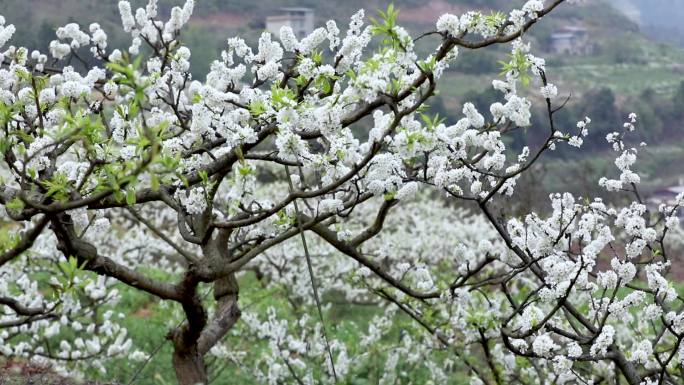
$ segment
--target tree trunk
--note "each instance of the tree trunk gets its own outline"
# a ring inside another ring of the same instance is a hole
[[[186,317],[186,322],[181,326],[171,331],[168,338],[173,342],[174,349],[172,361],[174,366],[179,385],[186,385],[207,384],[207,378],[206,367],[204,361],[204,355],[198,347],[198,340],[207,323],[207,314],[197,293],[197,289],[198,281],[193,274],[188,273],[179,286],[179,290],[182,299],[181,303]]]
[[[234,273],[217,280],[214,284],[214,297],[217,302],[217,307],[211,322],[206,322],[204,309],[198,304],[184,306],[187,315],[196,314],[198,317],[191,317],[195,322],[187,322],[179,329],[172,332],[171,339],[174,344],[173,363],[179,385],[207,384],[207,374],[204,357],[214,345],[220,341],[235,324],[241,315],[238,305],[238,284]]]
[[[188,321],[181,328],[171,332],[170,338],[174,344],[173,363],[179,385],[188,385],[207,384],[207,371],[203,357],[217,344],[236,323],[240,316],[240,311],[238,305],[238,283],[234,273],[214,280],[214,299],[216,303],[215,311],[211,320],[207,320],[207,313],[197,293],[197,287],[199,280],[190,273],[183,282],[181,293],[184,299],[182,305]],[[202,246],[203,254],[209,266],[227,260],[226,247],[231,232],[224,230],[218,232],[217,236],[209,239],[207,243]]]
[[[197,346],[194,346],[186,350],[184,349],[180,350],[176,347],[173,354],[173,364],[179,385],[186,385],[207,384],[207,374],[203,356],[197,351]]]

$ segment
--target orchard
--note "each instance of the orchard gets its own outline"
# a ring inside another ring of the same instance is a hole
[[[286,25],[276,37],[264,31],[254,48],[238,37],[229,38],[204,79],[193,79],[182,31],[192,16],[194,1],[173,8],[167,21],[158,17],[157,0],[150,0],[145,8],[133,9],[127,0],[118,2],[123,30],[130,35],[130,48],[113,50],[101,25],[70,23],[58,29],[47,53],[11,45],[16,21],[0,19],[0,128],[2,229],[0,233],[0,354],[9,359],[27,360],[76,377],[85,372],[110,381],[128,381],[106,370],[109,361],[125,359],[133,365],[145,365],[158,351],[142,348],[123,325],[130,315],[117,309],[123,289],[142,293],[167,310],[169,355],[179,385],[190,385],[247,376],[253,384],[680,384],[684,379],[684,302],[669,271],[682,239],[677,212],[684,197],[652,211],[641,198],[636,163],[642,147],[629,139],[639,124],[637,115],[626,116],[605,139],[615,153],[614,172],[596,181],[608,193],[630,197],[628,203],[616,206],[597,197],[552,193],[542,212],[512,213],[522,176],[548,153],[567,145],[579,152],[591,127],[591,117],[578,116],[576,126],[560,127],[554,119],[569,97],[554,84],[553,70],[532,52],[526,32],[559,7],[575,7],[570,0],[531,0],[509,13],[443,14],[432,31],[414,37],[399,25],[394,6],[370,18],[361,10],[342,28],[331,20],[300,41]],[[497,89],[499,98],[486,112],[464,102],[460,121],[445,121],[428,108],[445,70],[463,56],[492,45],[504,45],[510,53],[499,78],[481,86]],[[508,147],[507,137],[522,130],[538,139],[539,147]],[[332,321],[336,313],[372,308],[372,316]],[[546,126],[530,126],[532,104],[542,103]]]

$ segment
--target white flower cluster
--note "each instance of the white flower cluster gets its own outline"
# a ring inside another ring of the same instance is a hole
[[[599,354],[603,355],[607,354],[607,350],[609,346],[613,343],[615,334],[615,329],[610,325],[606,325],[603,329],[599,335],[595,340],[590,349],[590,354],[595,355]]]
[[[552,99],[556,97],[558,93],[558,88],[554,85],[549,83],[543,87],[542,87],[540,91],[543,98],[548,99]]]
[[[11,38],[14,33],[15,33],[16,29],[12,24],[9,25],[5,25],[5,19],[1,14],[0,16],[0,48],[2,48]]]
[[[532,347],[533,352],[538,355],[542,357],[553,357],[553,351],[561,348],[553,340],[548,334],[541,334],[535,338]]]
[[[613,145],[614,151],[622,153],[615,159],[615,164],[621,172],[619,179],[609,179],[604,177],[599,180],[599,185],[609,191],[618,191],[628,186],[637,184],[641,181],[640,176],[631,169],[636,161],[638,150],[635,148],[626,148],[623,139],[624,134],[613,132],[606,136],[607,141]],[[635,130],[634,124],[636,123],[636,114],[629,114],[629,121],[624,124],[625,133]]]

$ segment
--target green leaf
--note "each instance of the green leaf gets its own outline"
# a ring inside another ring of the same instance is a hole
[[[19,211],[24,209],[25,205],[23,201],[20,198],[16,197],[10,201],[6,203],[6,208],[12,210],[17,210]]]
[[[253,117],[257,117],[261,115],[266,112],[266,107],[263,101],[259,100],[253,100],[249,105],[249,109],[250,113]]]
[[[69,197],[69,186],[71,182],[64,173],[56,173],[51,179],[43,181],[42,184],[47,190],[45,195],[52,198],[57,201],[66,201]]]
[[[394,49],[404,49],[404,45],[409,43],[408,41],[402,42],[394,29],[397,24],[398,11],[394,7],[393,3],[390,3],[384,12],[380,10],[377,11],[380,18],[380,20],[371,17],[371,34],[378,36],[384,36],[383,44],[389,46]]]
[[[132,188],[130,188],[126,190],[126,201],[127,205],[131,206],[135,205],[136,201],[136,194],[134,189]]]
[[[160,184],[159,177],[155,174],[151,174],[150,180],[151,188],[155,192],[159,190]]]
[[[245,164],[241,164],[238,168],[238,171],[241,176],[245,176],[250,174],[252,173],[252,169],[248,164],[244,163]]]

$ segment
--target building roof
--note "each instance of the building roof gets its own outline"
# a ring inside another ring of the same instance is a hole
[[[282,15],[271,15],[266,17],[267,22],[272,21],[270,22],[277,21],[301,20],[303,16],[297,16],[281,14]]]
[[[576,37],[574,36],[576,35],[569,33],[555,33],[551,35],[551,39],[556,40],[570,40]]]
[[[579,26],[565,26],[561,28],[558,30],[562,32],[573,33],[585,33],[587,32],[587,28]]]
[[[282,7],[278,9],[278,10],[282,12],[313,12],[313,10],[312,8],[302,7]]]
[[[667,187],[659,189],[655,191],[654,190],[654,194],[671,194],[676,195],[684,192],[684,186],[669,186],[671,187]]]

